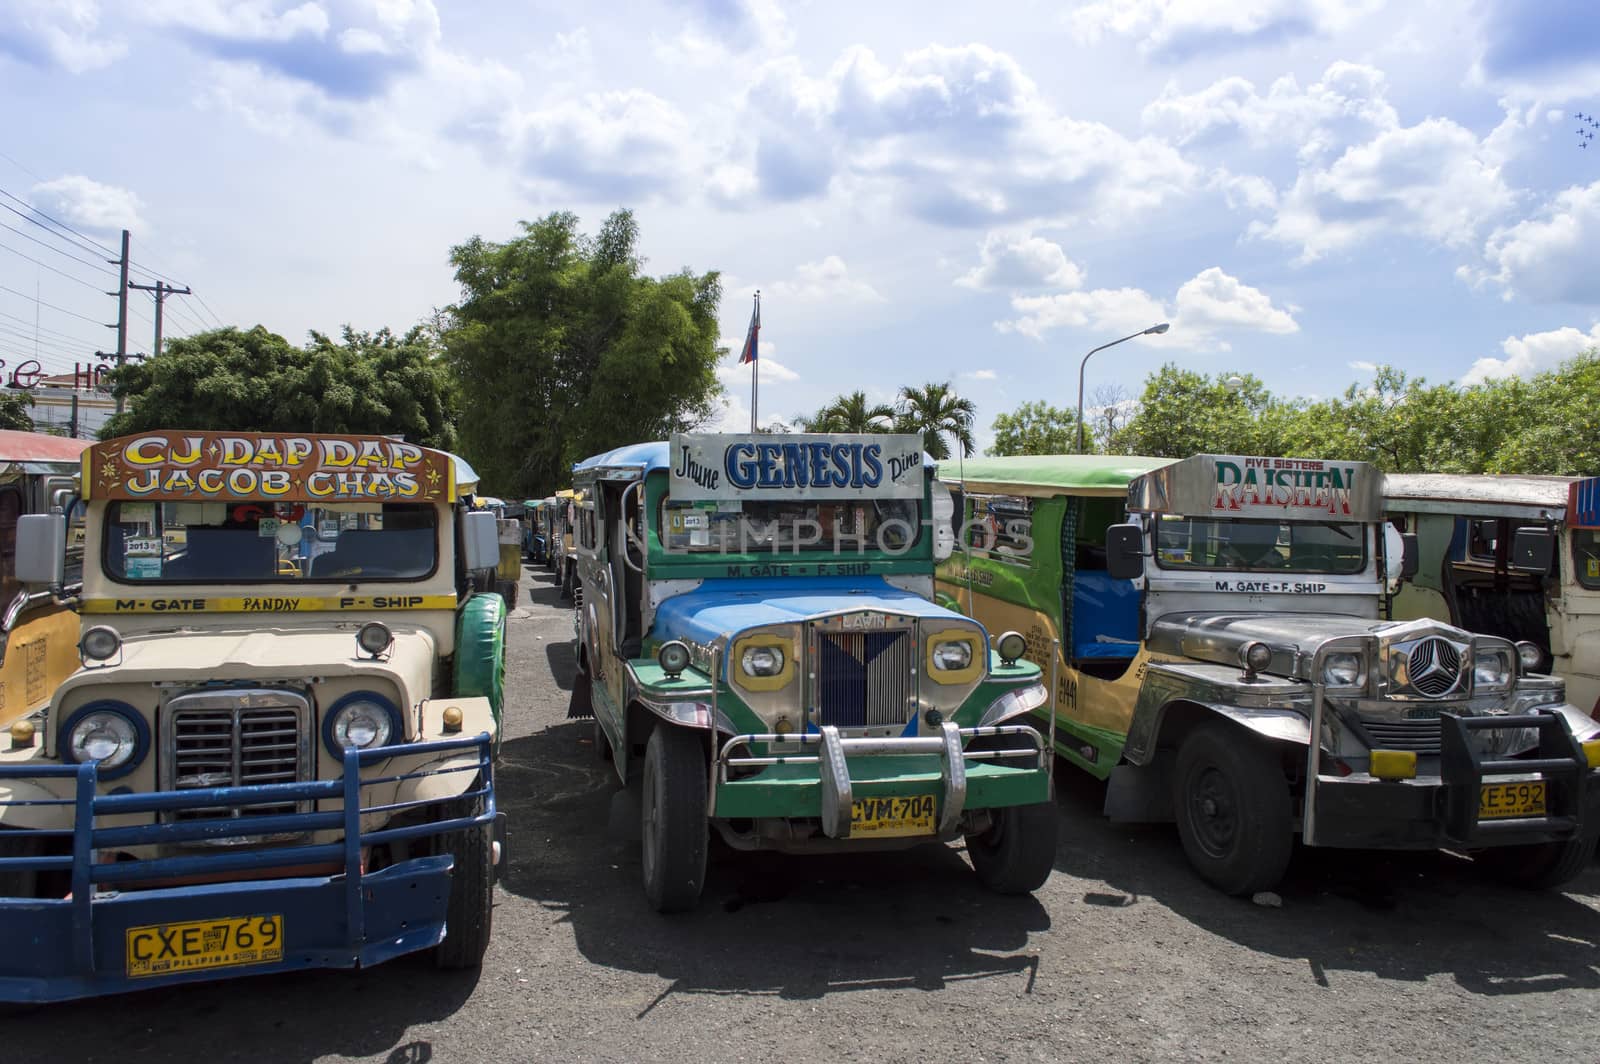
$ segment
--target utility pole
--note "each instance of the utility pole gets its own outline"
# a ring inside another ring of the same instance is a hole
[[[123,365],[128,357],[127,346],[127,295],[129,287],[128,277],[130,261],[130,231],[124,228],[121,232],[121,251],[120,260],[106,260],[119,266],[120,277],[119,288],[116,292],[107,294],[115,295],[118,300],[118,320],[115,326],[117,333],[117,348],[114,354],[98,351],[94,353],[100,358],[114,357],[118,368]],[[124,401],[119,397],[116,403],[116,413],[123,413]]]
[[[163,315],[165,298],[172,295],[192,295],[190,287],[186,286],[180,289],[158,280],[154,286],[129,283],[127,287],[133,289],[153,292],[155,296],[155,308],[153,357],[161,355],[163,337]]]

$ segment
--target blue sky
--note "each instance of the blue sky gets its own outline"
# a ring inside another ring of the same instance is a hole
[[[173,299],[172,331],[260,322],[298,341],[311,329],[407,327],[455,298],[447,248],[474,234],[505,239],[519,220],[570,208],[592,229],[617,205],[636,209],[650,268],[724,271],[723,339],[738,350],[754,288],[763,290],[763,416],[791,417],[853,387],[888,399],[901,384],[948,378],[979,404],[982,441],[994,416],[1032,398],[1071,406],[1082,351],[1163,320],[1172,330],[1095,356],[1088,384],[1132,393],[1166,359],[1206,372],[1253,371],[1279,394],[1333,395],[1386,361],[1436,381],[1535,372],[1600,341],[1600,143],[1579,150],[1577,114],[1600,110],[1600,37],[1591,0],[1106,0],[972,4],[680,0],[594,5],[433,0],[149,0],[137,6],[81,0],[0,0],[1,189],[110,245],[123,224],[134,230],[134,261],[193,287],[205,301]],[[110,278],[1,229],[0,345],[8,365],[32,354],[36,312],[47,368],[109,343]],[[748,423],[748,377],[729,357],[727,425]],[[148,299],[140,296],[133,339],[148,349]],[[14,213],[0,212],[14,229],[44,236]]]

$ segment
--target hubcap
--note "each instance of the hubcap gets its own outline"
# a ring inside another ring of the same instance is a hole
[[[1195,839],[1208,855],[1215,858],[1228,857],[1236,846],[1239,826],[1237,797],[1231,779],[1214,767],[1206,767],[1195,776],[1190,791],[1190,823]]]

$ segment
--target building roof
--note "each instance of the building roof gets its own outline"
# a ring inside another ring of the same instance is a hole
[[[0,461],[13,462],[77,462],[93,441],[53,435],[12,430],[0,430]]]
[[[950,483],[962,483],[967,490],[1034,496],[1064,494],[1124,496],[1130,481],[1148,472],[1172,464],[1175,459],[1134,456],[1066,454],[990,457],[940,461],[938,472],[940,479]]]

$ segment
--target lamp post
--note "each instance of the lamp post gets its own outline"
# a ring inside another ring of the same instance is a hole
[[[1078,433],[1077,448],[1078,453],[1084,453],[1084,375],[1087,362],[1092,355],[1102,350],[1144,335],[1158,335],[1167,332],[1170,327],[1168,323],[1163,322],[1141,331],[1097,347],[1087,353],[1080,364],[1077,416],[1077,429]]]

